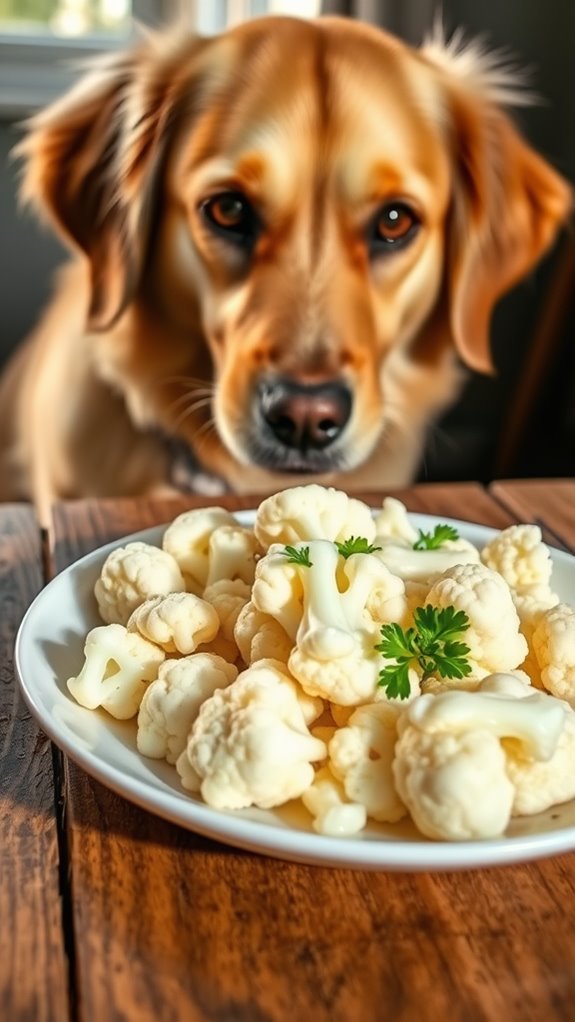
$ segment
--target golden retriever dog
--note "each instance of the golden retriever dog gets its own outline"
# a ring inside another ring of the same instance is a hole
[[[0,496],[33,499],[44,522],[54,499],[153,493],[171,486],[181,451],[222,488],[262,494],[310,478],[352,489],[401,486],[414,478],[428,427],[459,395],[466,368],[490,372],[489,323],[495,301],[527,273],[550,245],[571,207],[571,187],[525,142],[504,109],[516,97],[511,77],[476,48],[445,45],[438,37],[416,50],[366,23],[327,17],[312,21],[272,17],[253,20],[211,39],[171,30],[145,36],[132,49],[100,61],[72,91],[34,119],[20,148],[24,163],[22,197],[39,209],[78,255],[59,277],[57,293],[36,331],[10,362],[0,389]]]

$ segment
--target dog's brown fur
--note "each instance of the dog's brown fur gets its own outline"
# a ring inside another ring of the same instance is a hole
[[[338,471],[320,478],[349,487],[405,485],[416,470],[428,424],[457,397],[463,377],[460,363],[489,372],[489,320],[495,301],[529,271],[552,242],[572,203],[569,185],[521,139],[501,105],[510,93],[488,60],[433,44],[416,51],[366,24],[329,18],[314,22],[271,18],[249,22],[215,39],[184,38],[179,31],[154,34],[126,53],[105,60],[76,89],[36,118],[20,151],[25,158],[24,197],[42,210],[81,256],[61,276],[56,296],[33,337],[17,353],[0,387],[0,498],[33,497],[44,520],[54,498],[145,493],[167,485],[171,460],[163,435],[183,438],[204,466],[237,491],[266,492],[294,483],[294,478],[254,464],[251,403],[260,374],[272,371],[303,382],[343,378],[354,392],[353,412],[339,451]],[[231,187],[248,196],[261,214],[264,228],[248,261],[207,228],[200,209],[206,198]],[[384,201],[407,199],[422,224],[410,245],[383,258],[370,258],[364,227]]]

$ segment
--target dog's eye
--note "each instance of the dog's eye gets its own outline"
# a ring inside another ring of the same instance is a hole
[[[416,231],[419,225],[419,219],[407,204],[399,202],[387,203],[381,210],[379,210],[373,225],[373,238],[376,245],[380,248],[386,248],[399,247],[410,239]]]
[[[258,223],[257,216],[247,199],[239,193],[223,193],[205,201],[201,207],[202,213],[210,225],[218,231],[226,234],[232,240],[244,242],[252,240],[256,234]]]

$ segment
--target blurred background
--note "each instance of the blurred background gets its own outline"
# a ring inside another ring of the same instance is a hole
[[[17,166],[8,158],[23,119],[58,95],[74,81],[79,59],[99,51],[126,45],[133,32],[133,19],[158,26],[184,6],[190,25],[203,34],[212,34],[244,19],[272,12],[312,18],[322,13],[336,13],[377,23],[415,44],[421,42],[440,7],[447,32],[461,27],[469,36],[481,36],[488,45],[508,51],[530,72],[530,79],[542,102],[516,112],[515,119],[531,143],[573,183],[575,174],[575,0],[441,0],[363,0],[167,0],[0,0],[0,367],[32,327],[50,295],[54,270],[67,256],[56,240],[17,207]],[[430,438],[419,475],[424,481],[575,475],[575,347],[572,336],[575,325],[575,238],[566,230],[559,243],[531,277],[500,302],[493,323],[492,338],[496,377],[487,379],[473,374],[459,404],[441,421]]]

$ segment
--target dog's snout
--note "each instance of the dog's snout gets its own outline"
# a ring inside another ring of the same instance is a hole
[[[339,380],[318,384],[302,384],[289,378],[280,378],[262,383],[259,390],[260,409],[264,419],[277,439],[286,447],[303,451],[312,449],[321,450],[329,446],[340,436],[350,417],[352,406],[352,398],[349,388]]]

